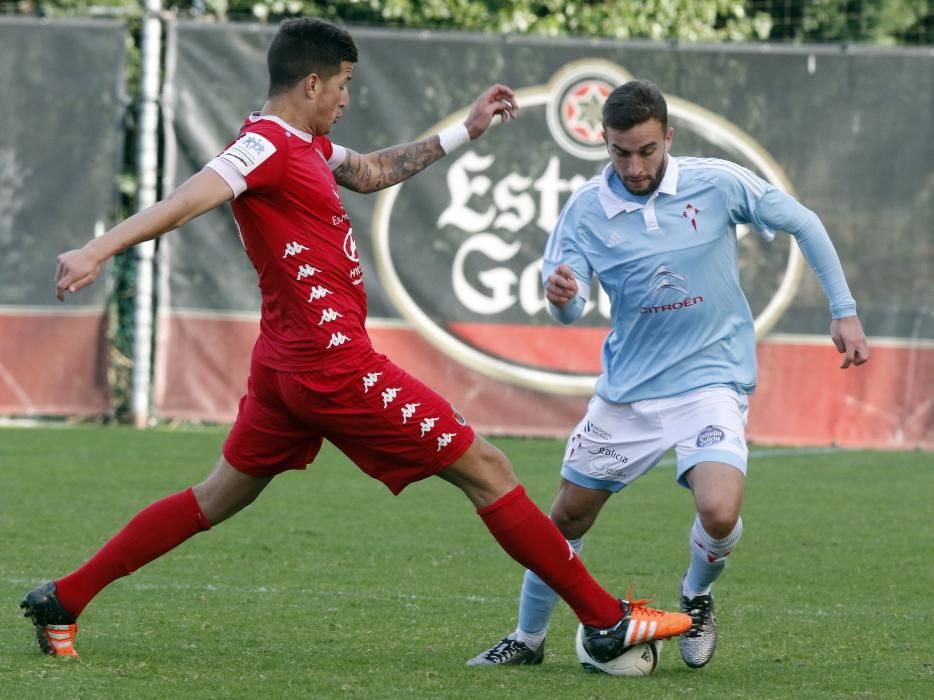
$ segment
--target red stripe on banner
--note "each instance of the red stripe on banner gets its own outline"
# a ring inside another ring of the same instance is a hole
[[[870,337],[871,361],[859,367],[839,368],[841,358],[828,338],[825,345],[766,340],[758,345],[759,380],[757,389],[750,402],[749,438],[761,444],[830,445],[859,448],[907,449],[934,449],[934,348],[873,345]]]
[[[110,407],[107,377],[109,362],[106,347],[106,316],[102,313],[64,313],[23,314],[0,314],[0,413],[11,416],[57,415],[80,416],[94,416],[106,414]]]
[[[541,369],[575,373],[596,374],[601,373],[601,352],[603,343],[610,329],[606,327],[571,327],[504,324],[452,323],[447,326],[452,333],[470,345],[490,355],[518,364]]]
[[[934,348],[872,347],[872,360],[865,366],[839,370],[840,357],[828,339],[826,345],[772,339],[759,344],[759,387],[751,399],[750,422],[746,433],[752,443],[783,445],[837,445],[847,447],[898,449],[934,449],[934,406],[930,395],[934,382]],[[400,326],[380,326],[377,321],[368,328],[376,348],[452,402],[481,433],[565,437],[586,411],[588,397],[554,395],[501,383],[458,364],[424,340],[414,329]],[[258,321],[243,321],[226,318],[162,318],[156,393],[157,412],[163,417],[228,422],[234,419],[239,399],[245,390],[251,350],[258,331]],[[529,332],[548,334],[553,329],[522,327],[521,337],[509,336],[516,347],[529,339]],[[596,338],[581,338],[581,345]]]

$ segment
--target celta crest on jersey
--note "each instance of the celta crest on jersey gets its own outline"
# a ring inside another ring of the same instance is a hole
[[[236,168],[244,177],[260,165],[276,152],[276,147],[265,137],[257,133],[247,133],[242,136],[225,150],[219,157],[223,159]]]

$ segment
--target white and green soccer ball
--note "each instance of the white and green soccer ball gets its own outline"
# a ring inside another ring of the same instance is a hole
[[[582,641],[583,627],[579,625],[575,641],[575,646],[578,659],[585,670],[596,673],[602,673],[615,676],[634,677],[644,677],[649,675],[657,669],[663,644],[663,640],[654,640],[638,643],[624,650],[622,654],[606,662],[599,662],[592,658],[584,648]]]

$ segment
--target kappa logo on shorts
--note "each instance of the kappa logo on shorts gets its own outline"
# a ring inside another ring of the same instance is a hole
[[[401,408],[401,412],[403,420],[403,424],[407,423],[408,419],[412,418],[420,404],[421,403],[408,403]]]
[[[442,433],[442,435],[437,438],[437,449],[436,451],[440,452],[442,448],[446,447],[450,444],[457,433]]]
[[[381,395],[383,400],[385,410],[396,398],[401,390],[401,388],[388,388],[383,391]]]
[[[725,434],[723,430],[713,425],[707,427],[699,433],[696,442],[696,447],[707,447],[723,441]]]
[[[381,376],[382,372],[372,372],[365,375],[362,379],[364,389],[364,393],[368,393],[368,390],[373,387],[376,383],[378,378]]]
[[[420,424],[421,432],[422,437],[431,432],[439,419],[438,417],[424,418]]]

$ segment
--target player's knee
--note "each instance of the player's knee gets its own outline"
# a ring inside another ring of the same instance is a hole
[[[550,514],[551,519],[562,534],[567,539],[577,539],[584,536],[593,524],[596,513],[569,510],[558,504],[552,506]]]
[[[722,539],[728,537],[735,529],[739,519],[739,511],[727,505],[723,504],[702,509],[698,511],[701,524],[705,531],[714,539]]]

